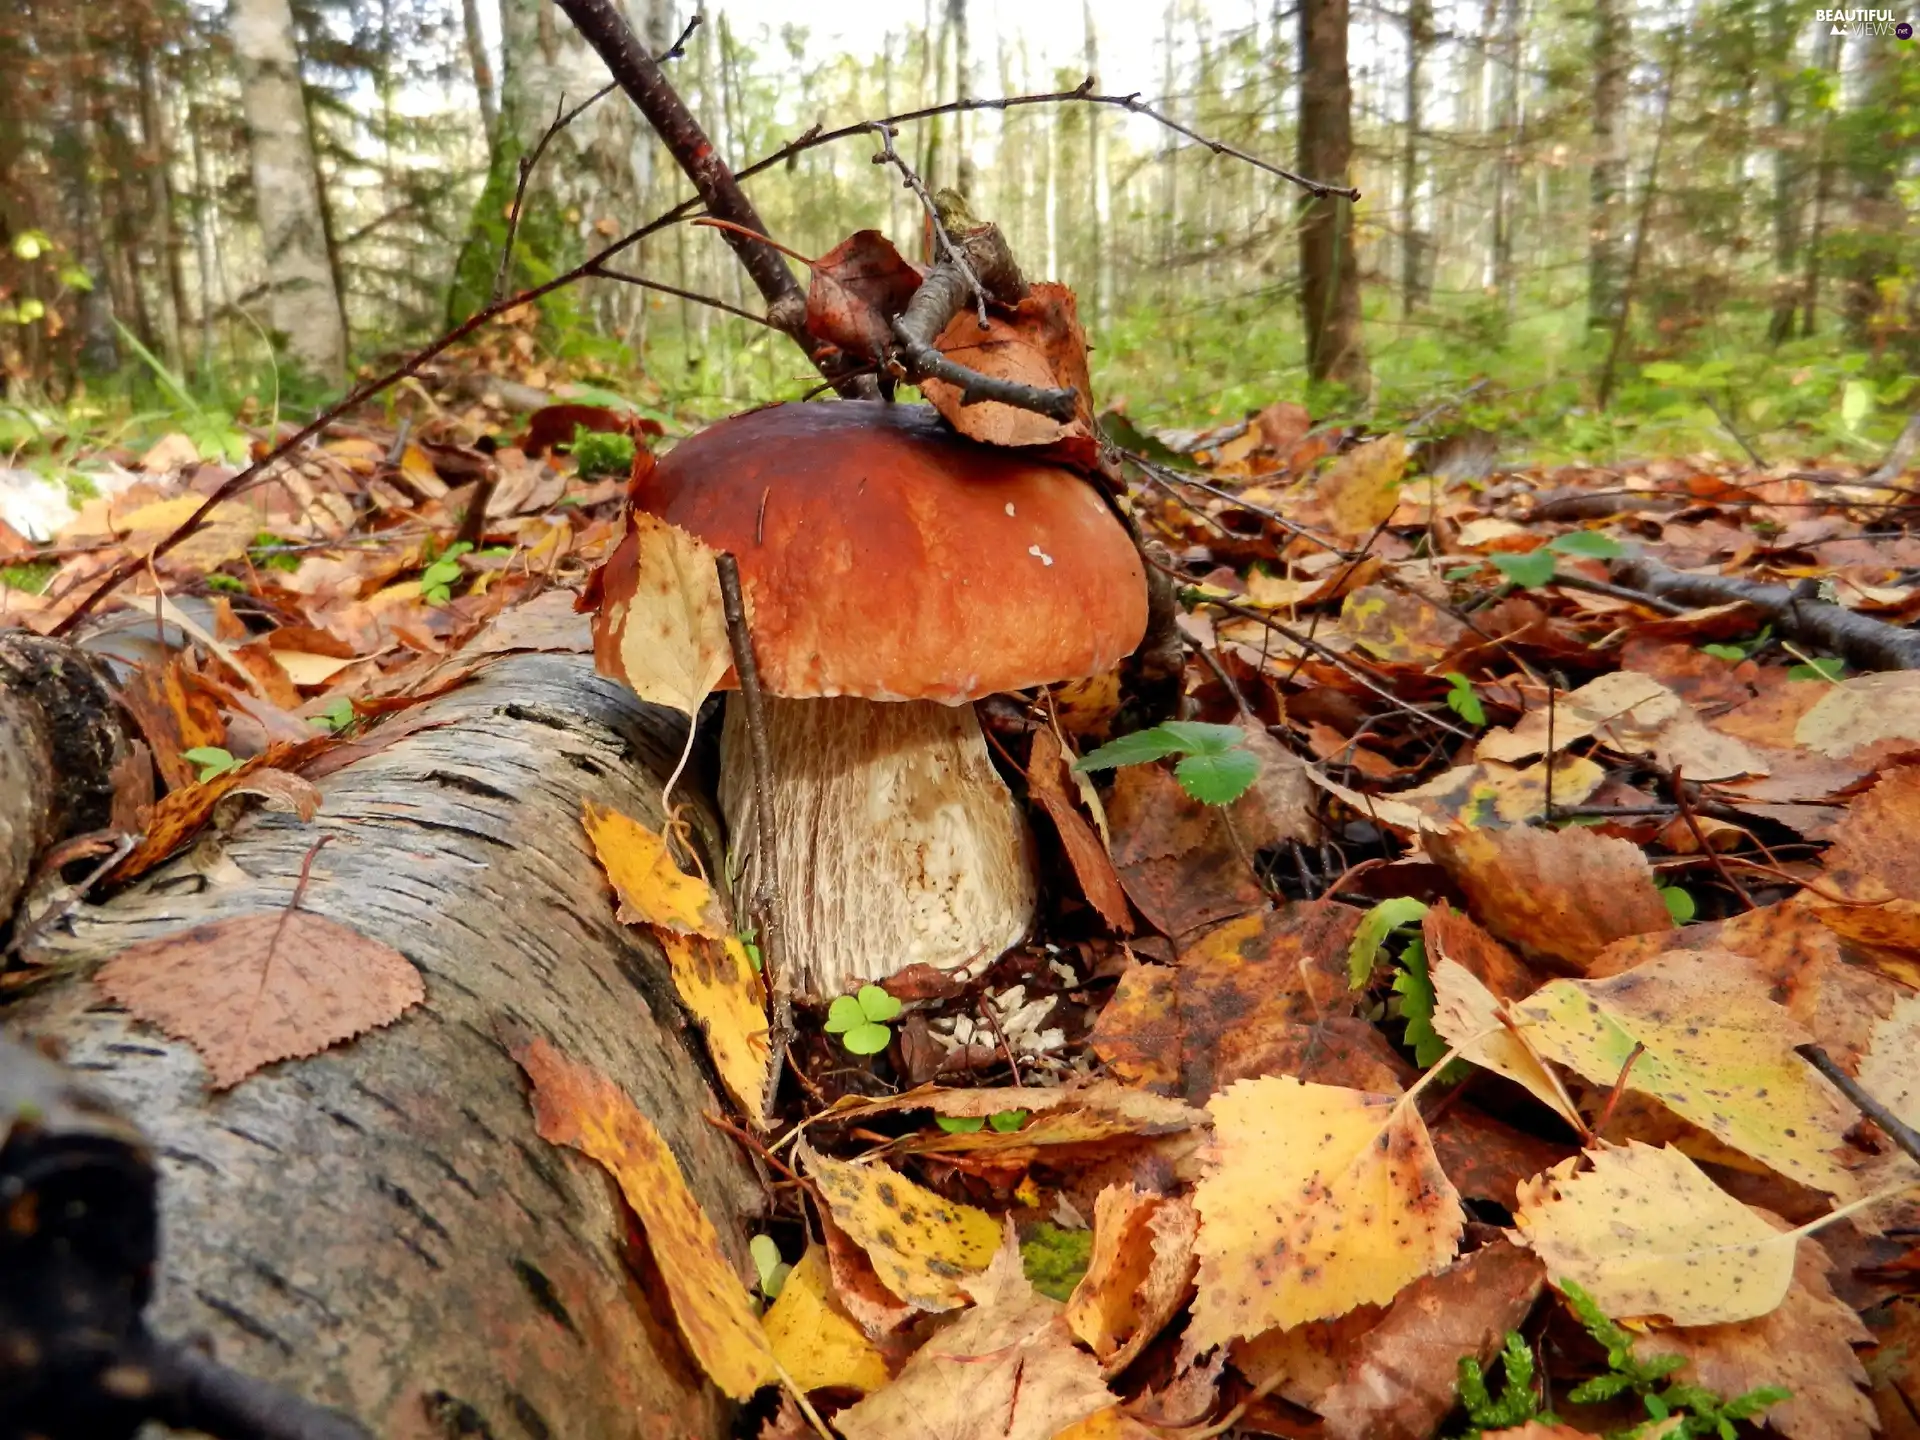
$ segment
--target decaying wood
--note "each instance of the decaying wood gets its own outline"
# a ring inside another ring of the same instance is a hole
[[[31,878],[37,858],[60,839],[108,827],[112,810],[114,768],[127,752],[127,742],[102,671],[92,658],[68,645],[21,631],[0,632],[0,927],[4,925]]]
[[[588,796],[657,827],[659,779],[679,755],[683,723],[594,675],[583,657],[539,655],[506,658],[461,688],[387,722],[397,737],[320,781],[325,803],[314,822],[260,813],[220,843],[176,860],[128,894],[71,917],[31,953],[55,975],[3,1013],[10,1032],[57,1043],[70,1066],[139,1124],[162,1158],[162,1263],[151,1320],[163,1335],[205,1334],[222,1363],[353,1415],[382,1436],[719,1436],[727,1413],[629,1267],[624,1212],[610,1181],[596,1165],[533,1134],[525,1080],[499,1037],[507,1030],[538,1035],[617,1082],[656,1123],[746,1271],[739,1216],[759,1201],[740,1159],[700,1113],[717,1105],[653,944],[615,921],[610,894],[582,834],[581,803]],[[302,905],[397,947],[423,971],[428,999],[394,1024],[307,1060],[283,1062],[214,1097],[196,1054],[107,1002],[87,978],[96,959],[195,922],[286,904],[305,858],[324,835]]]
[[[1615,581],[1650,596],[1700,606],[1742,602],[1761,610],[1784,637],[1811,645],[1839,657],[1859,669],[1876,670],[1920,668],[1920,635],[1779,585],[1771,585],[1730,576],[1701,575],[1677,571],[1645,557],[1632,557],[1614,562],[1611,572]]]

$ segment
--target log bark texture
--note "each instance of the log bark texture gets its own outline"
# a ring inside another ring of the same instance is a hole
[[[642,1291],[650,1257],[630,1252],[618,1193],[597,1165],[534,1135],[524,1079],[500,1038],[506,1030],[542,1036],[619,1084],[659,1128],[746,1273],[741,1216],[759,1204],[749,1171],[700,1111],[719,1107],[655,946],[615,920],[611,896],[582,834],[581,803],[588,796],[659,827],[659,779],[679,754],[683,721],[596,677],[582,657],[526,654],[502,660],[459,689],[386,722],[403,734],[320,781],[325,803],[313,823],[260,813],[107,904],[79,913],[32,954],[55,974],[0,1017],[13,1034],[59,1042],[69,1065],[143,1127],[162,1157],[162,1263],[150,1320],[163,1336],[206,1335],[220,1361],[355,1416],[383,1437],[703,1437],[724,1434],[729,1411]],[[88,979],[94,961],[137,941],[239,912],[284,907],[313,844],[326,834],[301,905],[396,946],[423,971],[428,999],[394,1024],[309,1059],[281,1063],[215,1095],[194,1052],[110,1004]],[[710,812],[700,813],[709,874],[724,874]]]

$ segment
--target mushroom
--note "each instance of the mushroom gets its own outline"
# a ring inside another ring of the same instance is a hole
[[[774,844],[783,893],[784,946],[797,994],[819,1000],[922,962],[945,970],[1001,954],[1028,933],[1037,899],[1029,836],[1020,810],[994,768],[971,702],[983,696],[1107,671],[1138,647],[1148,618],[1143,566],[1126,530],[1091,483],[1063,467],[956,436],[928,407],[859,401],[774,405],[721,421],[675,446],[635,488],[631,503],[736,556],[763,690],[773,773]],[[757,826],[745,710],[737,694],[728,697],[718,789],[738,872],[750,886],[757,872]],[[595,653],[602,672],[622,676],[614,615],[637,581],[632,540],[606,563]]]

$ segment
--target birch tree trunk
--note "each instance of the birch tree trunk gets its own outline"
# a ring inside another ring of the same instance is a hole
[[[289,361],[320,379],[339,379],[346,369],[346,341],[340,300],[327,250],[316,159],[310,140],[289,0],[231,0],[230,30],[240,77],[266,275],[269,325]]]
[[[1611,328],[1617,315],[1622,293],[1628,91],[1630,31],[1624,0],[1596,0],[1591,130],[1593,150],[1590,168],[1588,326]]]

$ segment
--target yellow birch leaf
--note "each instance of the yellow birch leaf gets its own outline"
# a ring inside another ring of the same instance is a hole
[[[1430,970],[1436,998],[1432,1023],[1436,1032],[1466,1060],[1515,1081],[1580,1131],[1584,1125],[1571,1106],[1562,1086],[1557,1085],[1542,1062],[1501,1018],[1501,1002],[1472,972],[1440,951],[1430,955]]]
[[[600,864],[614,887],[619,901],[618,919],[625,924],[649,924],[661,930],[722,940],[730,934],[714,892],[704,879],[684,874],[676,865],[662,837],[625,814],[587,800],[583,802],[583,822]]]
[[[1399,483],[1406,468],[1407,448],[1404,436],[1391,434],[1356,447],[1337,459],[1318,484],[1318,494],[1324,503],[1329,527],[1338,535],[1350,537],[1364,536],[1391,516],[1399,501]]]
[[[1783,1301],[1794,1277],[1796,1235],[1775,1230],[1763,1217],[1722,1190],[1677,1149],[1635,1143],[1620,1147],[1603,1144],[1586,1154],[1592,1168],[1577,1174],[1579,1155],[1520,1185],[1516,1222],[1527,1243],[1539,1254],[1554,1284],[1577,1283],[1613,1318],[1663,1317],[1675,1325],[1693,1326],[1745,1320],[1768,1313]]]
[[[607,640],[617,656],[622,677],[641,699],[692,715],[733,664],[713,549],[702,540],[657,517],[636,509],[629,513],[630,536],[636,543],[631,596],[610,596],[595,621],[597,655]]]
[[[837,1387],[869,1393],[885,1386],[890,1378],[884,1359],[865,1334],[832,1303],[832,1280],[823,1248],[813,1244],[787,1275],[776,1302],[761,1320],[773,1355],[800,1391]]]
[[[1874,1022],[1867,1053],[1861,1060],[1856,1078],[1864,1090],[1884,1105],[1896,1117],[1911,1126],[1920,1125],[1920,996],[1908,994],[1897,1001],[1889,1015]]]
[[[1209,1105],[1215,1121],[1212,1171],[1198,1184],[1193,1201],[1201,1216],[1199,1287],[1186,1343],[1197,1352],[1239,1337],[1341,1315],[1361,1304],[1386,1302],[1408,1283],[1449,1264],[1464,1228],[1459,1196],[1445,1177],[1416,1109],[1386,1097],[1276,1075],[1238,1082],[1215,1095]]]
[[[1729,1146],[1812,1188],[1835,1194],[1853,1193],[1851,1179],[1830,1152],[1840,1146],[1852,1118],[1834,1091],[1792,1049],[1810,1038],[1768,994],[1748,961],[1728,951],[1669,952],[1612,978],[1592,981],[1555,980],[1511,1008],[1536,1051],[1600,1086],[1612,1087],[1626,1068],[1628,1089],[1654,1097]],[[1636,1044],[1645,1047],[1628,1069]]]
[[[660,930],[655,931],[668,957],[676,991],[704,1032],[708,1051],[724,1084],[745,1115],[760,1116],[768,1077],[771,1046],[761,984],[738,937],[730,935],[719,941]]]
[[[721,1251],[717,1231],[690,1190],[677,1161],[654,1125],[619,1087],[589,1067],[573,1061],[541,1037],[514,1049],[515,1058],[531,1079],[537,1132],[550,1143],[570,1146],[597,1161],[613,1175],[645,1231],[679,1327],[695,1359],[723,1393],[742,1401],[776,1377],[774,1357],[747,1289]]]
[[[260,526],[259,518],[250,506],[231,501],[216,506],[199,529],[167,554],[163,563],[207,572],[241,556]],[[123,532],[129,553],[147,555],[200,508],[206,498],[195,493],[149,503],[115,519],[115,530]]]
[[[890,1292],[929,1312],[957,1309],[966,1303],[961,1282],[987,1268],[1001,1244],[1001,1225],[990,1215],[971,1206],[949,1202],[881,1163],[843,1162],[803,1149],[802,1160],[826,1199],[836,1223],[865,1251],[878,1277]]]

